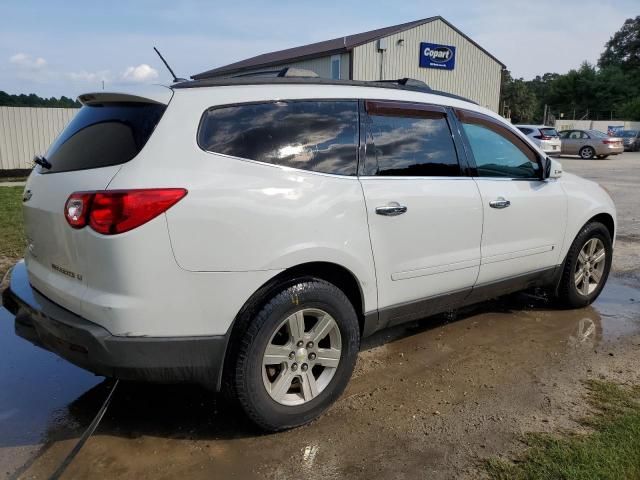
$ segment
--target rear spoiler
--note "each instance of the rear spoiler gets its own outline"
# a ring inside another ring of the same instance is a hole
[[[160,85],[150,85],[139,88],[133,88],[121,91],[115,90],[91,92],[79,95],[78,100],[84,105],[88,105],[107,102],[135,102],[152,103],[168,105],[173,95],[173,90],[168,87]]]

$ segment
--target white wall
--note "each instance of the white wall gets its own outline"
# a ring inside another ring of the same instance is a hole
[[[354,48],[353,53],[353,80],[380,80],[380,65],[382,57],[382,79],[395,79],[407,77],[421,80],[428,84],[431,88],[463,96],[497,112],[499,105],[500,83],[502,66],[459,33],[440,20],[437,20],[387,37],[387,49],[382,56],[377,47],[377,40]],[[441,70],[430,68],[420,68],[419,63],[420,42],[425,42],[456,46],[455,68],[451,70]]]
[[[18,107],[0,107],[0,170],[17,169],[28,169],[33,167],[32,158],[37,154],[44,154],[52,142],[70,121],[78,110],[74,108],[40,108]]]
[[[574,129],[585,130],[598,130],[606,133],[609,126],[622,126],[626,129],[640,130],[640,122],[627,121],[621,120],[601,120],[597,121],[589,120],[575,120],[557,119],[556,122],[555,127],[557,131]]]

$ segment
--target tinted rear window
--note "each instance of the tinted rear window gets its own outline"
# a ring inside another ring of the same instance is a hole
[[[607,138],[610,136],[600,131],[594,130],[589,130],[588,133],[590,136],[600,138]]]
[[[73,119],[51,146],[45,156],[52,165],[51,170],[43,170],[43,173],[52,173],[97,168],[125,163],[134,158],[143,148],[161,117],[166,107],[162,105],[143,103],[108,103],[95,105],[87,105],[82,107]]]
[[[355,175],[357,166],[358,122],[358,101],[287,101],[212,108],[205,113],[201,122],[198,137],[199,146],[207,151],[278,165],[340,175]]]
[[[558,137],[558,135],[557,131],[553,128],[541,128],[540,131],[542,135],[550,137]]]

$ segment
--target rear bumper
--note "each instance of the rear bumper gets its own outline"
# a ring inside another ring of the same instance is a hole
[[[24,262],[20,262],[13,269],[9,286],[2,294],[3,304],[15,317],[15,333],[35,345],[52,352],[80,367],[99,375],[135,381],[148,381],[162,383],[200,383],[219,391],[228,335],[201,337],[132,337],[114,336],[105,329],[55,304],[31,287]]]

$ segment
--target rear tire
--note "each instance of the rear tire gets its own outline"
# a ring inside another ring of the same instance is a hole
[[[560,305],[567,308],[579,308],[589,305],[599,296],[608,278],[611,266],[613,253],[611,236],[607,228],[599,222],[591,222],[584,226],[576,237],[569,250],[563,268],[562,276],[558,288],[557,300]]]
[[[233,377],[234,389],[240,404],[249,418],[265,430],[278,431],[306,424],[321,415],[343,392],[351,377],[359,349],[360,333],[358,319],[353,306],[344,293],[331,283],[314,278],[300,280],[272,296],[249,323],[237,346]]]
[[[583,146],[579,151],[579,156],[583,159],[593,159],[595,155],[595,151],[593,147],[589,146]]]

